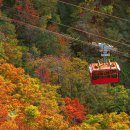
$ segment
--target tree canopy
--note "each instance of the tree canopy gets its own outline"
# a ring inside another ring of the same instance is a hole
[[[127,0],[124,1],[120,0],[68,0],[16,0],[0,0],[0,130],[64,130],[101,130],[105,129],[120,130],[125,130],[130,129],[130,57],[130,30],[129,26],[130,22],[130,2]],[[96,63],[103,60],[100,55],[100,50],[94,45],[98,43],[108,43],[114,47],[114,52],[112,52],[109,60],[118,62],[121,69],[121,80],[119,83],[98,85],[92,85],[90,80],[89,67],[90,63]]]

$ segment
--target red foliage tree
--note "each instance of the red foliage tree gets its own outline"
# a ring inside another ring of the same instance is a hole
[[[15,7],[18,14],[17,15],[19,19],[20,17],[20,19],[25,21],[31,24],[36,25],[37,24],[39,20],[39,16],[37,11],[34,7],[30,0],[24,0],[22,3],[20,0],[16,0]]]
[[[80,102],[78,98],[72,99],[71,99],[67,97],[65,98],[64,99],[66,106],[64,111],[67,116],[69,121],[75,124],[79,124],[80,123],[86,118],[85,114],[86,114],[84,106],[80,104]]]
[[[47,83],[46,84],[50,82],[50,73],[48,69],[42,66],[40,67],[36,70],[36,73],[43,83]]]

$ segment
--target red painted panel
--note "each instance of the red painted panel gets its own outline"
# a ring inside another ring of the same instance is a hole
[[[101,79],[92,80],[91,83],[94,84],[102,84],[115,83],[120,82],[120,79],[118,78],[99,78]]]

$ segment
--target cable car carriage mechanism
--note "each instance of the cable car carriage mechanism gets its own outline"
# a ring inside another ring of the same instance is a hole
[[[95,85],[98,84],[102,84],[115,83],[120,82],[120,68],[117,62],[111,62],[109,61],[111,60],[107,61],[107,56],[110,56],[110,49],[111,51],[113,47],[104,43],[99,43],[98,45],[102,52],[101,55],[102,56],[104,57],[104,62],[102,63],[101,64],[98,60],[98,63],[94,63],[90,64],[89,69],[91,81],[91,83]]]

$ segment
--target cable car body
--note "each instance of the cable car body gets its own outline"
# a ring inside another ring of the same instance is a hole
[[[117,62],[107,62],[109,63],[104,63],[102,64],[98,63],[94,63],[90,64],[89,69],[91,81],[91,83],[95,85],[98,84],[102,84],[115,83],[120,82],[120,68]]]
[[[90,64],[89,69],[91,81],[91,83],[96,85],[97,84],[102,84],[115,83],[120,82],[120,68],[117,62],[111,62],[109,61],[111,60],[107,61],[107,57],[110,56],[110,50],[112,50],[113,46],[109,45],[105,43],[99,43],[98,46],[99,46],[101,53],[102,51],[101,55],[104,59],[104,62],[102,63],[101,64],[98,60],[98,63],[94,63]]]

